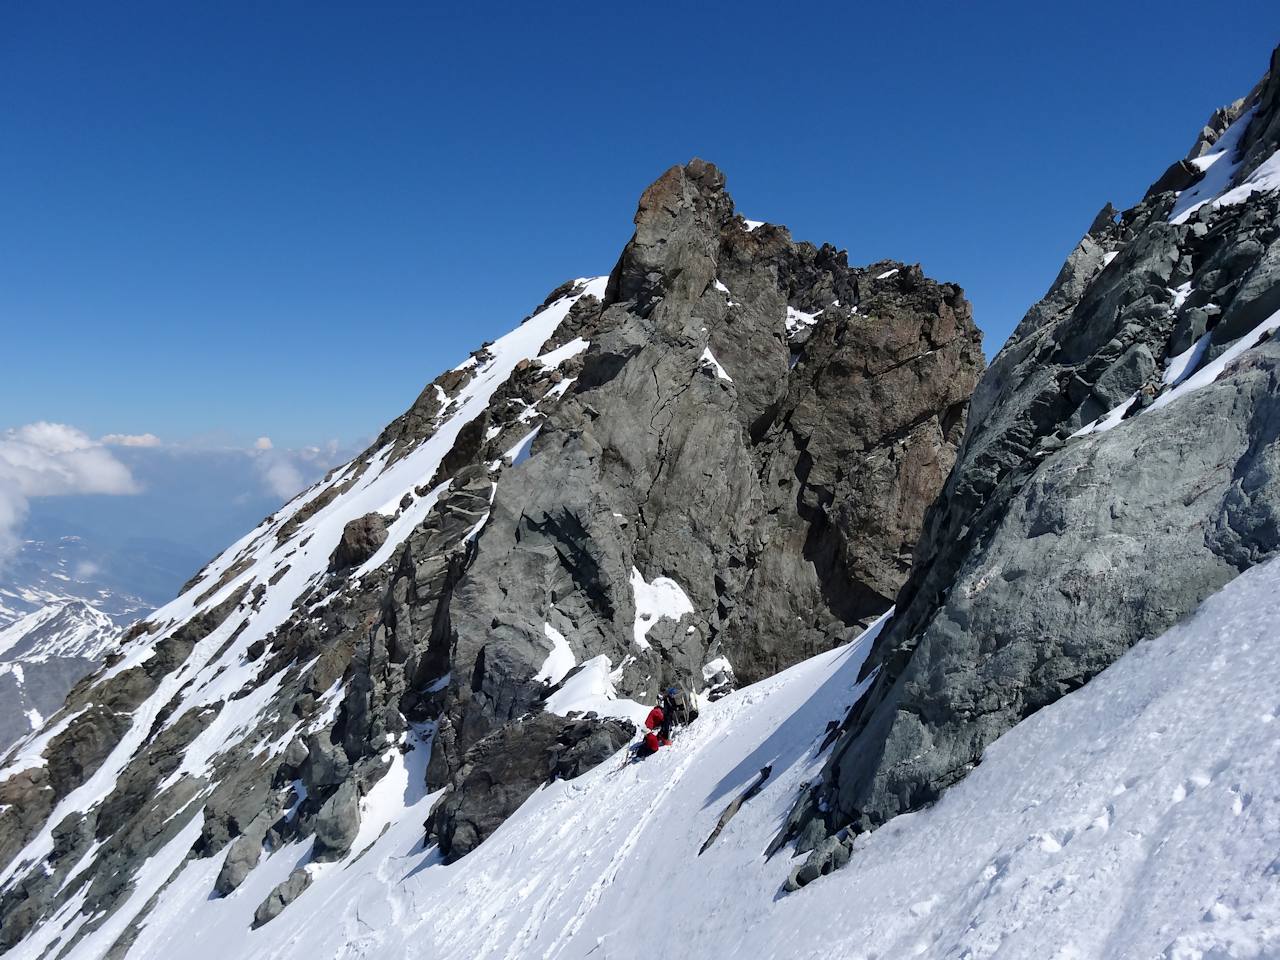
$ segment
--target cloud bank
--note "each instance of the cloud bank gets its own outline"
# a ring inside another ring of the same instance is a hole
[[[118,434],[107,434],[101,438],[101,443],[105,445],[132,447],[158,447],[162,445],[162,440],[151,432],[138,435]]]
[[[18,546],[18,531],[27,511],[29,498],[83,494],[125,495],[137,493],[140,489],[128,468],[100,441],[94,441],[85,433],[71,426],[43,421],[0,432],[0,561]]]

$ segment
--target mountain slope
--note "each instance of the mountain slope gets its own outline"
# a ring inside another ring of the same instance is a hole
[[[900,263],[853,269],[838,250],[794,242],[785,229],[737,217],[716,168],[700,161],[670,170],[642,196],[634,235],[610,277],[567,282],[515,330],[436,379],[366,452],[287,505],[203,569],[177,599],[131,630],[104,670],[73,690],[64,709],[9,753],[0,772],[0,948],[126,953],[174,870],[187,860],[216,870],[203,896],[252,899],[250,919],[274,925],[309,883],[353,859],[387,822],[421,824],[426,790],[448,789],[432,828],[447,859],[466,855],[554,770],[572,778],[612,752],[630,733],[625,721],[560,716],[585,707],[626,718],[669,682],[696,693],[758,678],[846,642],[885,610],[904,578],[926,506],[950,467],[983,358],[962,291]],[[307,855],[282,877],[268,853],[300,844]],[[495,790],[486,762],[528,774]],[[450,813],[502,801],[459,831]]]
[[[823,777],[798,808],[789,829],[818,864],[843,855],[851,835],[934,801],[980,761],[987,746],[1017,722],[1084,684],[1141,639],[1160,634],[1229,580],[1280,551],[1280,446],[1280,347],[1271,335],[1280,324],[1280,153],[1280,53],[1277,49],[1266,77],[1249,96],[1214,115],[1186,159],[1174,165],[1135,207],[1118,215],[1108,204],[1070,257],[1047,296],[1030,310],[974,392],[973,413],[955,467],[929,516],[894,618],[863,670],[876,680],[850,715]]]
[[[804,782],[820,772],[825,729],[866,687],[856,679],[875,633],[712,704],[672,750],[626,768],[615,760],[576,780],[553,783],[537,793],[484,846],[452,866],[422,842],[420,823],[436,797],[421,789],[427,743],[394,758],[392,770],[367,797],[361,837],[345,863],[310,864],[311,884],[275,921],[251,930],[256,905],[310,855],[305,841],[272,851],[245,885],[225,899],[209,897],[222,857],[182,861],[198,829],[175,835],[148,866],[153,884],[177,871],[134,943],[134,956],[310,957],[629,958],[654,955],[719,956],[988,958],[1267,957],[1280,950],[1280,893],[1273,859],[1280,836],[1274,714],[1280,664],[1270,648],[1280,625],[1280,567],[1273,561],[1239,577],[1168,634],[1144,642],[1082,690],[1037,714],[988,748],[983,765],[934,806],[860,839],[851,866],[792,896],[777,896],[794,865],[785,852],[766,860],[761,850]],[[140,895],[69,957],[100,957],[145,898]],[[771,775],[700,855],[726,808],[769,765]],[[13,953],[34,958],[52,942],[57,924],[49,924]]]

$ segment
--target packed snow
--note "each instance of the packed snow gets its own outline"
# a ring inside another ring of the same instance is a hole
[[[1170,359],[1162,377],[1162,381],[1165,385],[1172,386],[1176,385],[1186,378],[1188,371],[1195,369],[1199,364],[1212,339],[1212,332],[1208,332],[1199,337],[1193,345],[1186,350]]]
[[[549,712],[565,716],[577,712],[594,712],[603,717],[620,717],[641,725],[650,708],[631,700],[617,697],[615,683],[621,678],[622,666],[615,670],[609,657],[601,654],[583,663],[577,670],[570,673],[560,689],[546,699],[544,708]]]
[[[879,274],[874,278],[877,280],[883,280],[891,277],[897,274],[900,268],[893,268]]]
[[[702,668],[702,675],[705,682],[710,683],[718,674],[725,673],[732,673],[732,668],[728,659],[723,656],[712,660],[705,664]]]
[[[862,688],[856,678],[879,623],[866,636],[711,704],[658,755],[627,767],[618,758],[577,779],[543,787],[479,849],[449,867],[422,840],[422,823],[435,798],[420,789],[427,745],[418,743],[375,803],[368,848],[316,871],[312,886],[279,917],[258,930],[248,929],[256,904],[297,865],[309,861],[305,843],[270,852],[237,892],[221,900],[208,896],[223,857],[186,862],[145,922],[129,955],[142,958],[431,957],[505,958],[784,957],[805,960],[896,958],[999,960],[1270,957],[1280,955],[1280,748],[1280,656],[1280,561],[1247,571],[1166,635],[1146,640],[1084,688],[1036,714],[989,747],[981,764],[931,808],[895,820],[857,842],[850,865],[790,895],[780,889],[794,862],[785,850],[768,861],[763,853],[799,792],[826,760],[818,751],[828,721],[841,719]],[[184,834],[157,855],[134,899],[150,895],[193,838]],[[701,856],[698,852],[728,805],[769,765],[772,773]],[[32,960],[55,935],[56,921],[17,947],[13,956]],[[98,939],[72,948],[70,960],[100,956]]]
[[[524,462],[531,456],[532,444],[541,430],[541,423],[527,433],[503,454],[503,459],[509,460],[513,467],[518,466]]]
[[[1213,382],[1241,355],[1265,340],[1280,326],[1280,311],[1276,311],[1246,334],[1233,341],[1219,356],[1199,369],[1179,380],[1174,388],[1157,396],[1150,409],[1158,409],[1169,404],[1188,393]]]
[[[1222,194],[1215,202],[1215,206],[1227,206],[1242,203],[1255,193],[1268,192],[1280,189],[1280,153],[1274,153],[1242,180],[1238,185]]]
[[[802,328],[816,325],[818,316],[824,311],[820,310],[814,313],[807,313],[787,305],[784,322],[789,338],[794,337]]]
[[[714,282],[714,288],[725,295],[727,306],[732,308],[740,305],[738,301],[733,300],[732,295],[728,287],[717,278]]]
[[[590,342],[580,337],[577,337],[537,358],[539,364],[547,368],[556,368],[572,357],[576,356],[589,348]]]
[[[1240,142],[1256,111],[1251,109],[1243,113],[1222,135],[1209,153],[1190,162],[1204,173],[1203,179],[1179,194],[1169,218],[1172,223],[1183,223],[1200,207],[1210,203],[1214,208],[1242,203],[1254,194],[1280,189],[1280,153],[1273,153],[1256,168],[1232,187],[1239,170],[1239,156]]]
[[[1240,142],[1254,114],[1254,110],[1247,110],[1226,129],[1207,154],[1189,161],[1203,173],[1203,178],[1179,194],[1169,217],[1170,222],[1177,224],[1185,222],[1199,207],[1220,197],[1226,190],[1236,172]]]
[[[693,604],[678,583],[668,577],[658,577],[648,583],[638,569],[633,566],[630,580],[633,592],[636,611],[634,625],[634,642],[639,648],[648,649],[650,645],[647,636],[650,629],[662,618],[678,621],[683,616],[694,612]]]

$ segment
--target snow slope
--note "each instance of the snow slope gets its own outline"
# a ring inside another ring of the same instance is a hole
[[[92,775],[57,804],[53,813],[19,855],[0,872],[0,890],[10,886],[32,862],[47,856],[54,846],[53,827],[67,815],[86,811],[109,795],[168,704],[171,711],[157,729],[172,725],[187,711],[234,701],[234,708],[221,710],[186,749],[180,769],[170,778],[205,775],[215,759],[258,728],[287,672],[309,668],[297,663],[270,676],[262,674],[264,661],[247,655],[252,643],[266,641],[294,612],[294,604],[305,596],[313,609],[347,586],[348,581],[326,579],[329,559],[349,521],[374,511],[418,518],[391,525],[386,543],[373,560],[387,560],[442,492],[441,486],[422,494],[418,488],[434,475],[462,429],[481,414],[520,362],[532,360],[581,296],[603,294],[606,278],[582,279],[576,293],[559,299],[489,346],[481,360],[474,357],[464,366],[475,367],[474,375],[442,406],[434,433],[395,460],[390,446],[364,454],[296,498],[210,563],[179,597],[147,618],[156,631],[136,638],[102,677],[112,677],[150,660],[158,644],[194,618],[239,595],[261,589],[261,599],[239,604],[218,626],[200,640],[182,665],[162,679],[155,693],[137,707],[131,726]],[[76,716],[64,710],[37,732],[18,742],[0,762],[0,779],[46,762],[41,752]],[[69,915],[64,922],[78,927],[86,918]]]
[[[987,749],[982,765],[931,809],[898,818],[858,842],[851,865],[790,895],[778,892],[792,866],[785,852],[766,862],[762,854],[804,781],[820,770],[816,749],[828,721],[840,717],[857,694],[856,676],[874,633],[712,704],[674,746],[639,764],[607,763],[581,778],[544,787],[481,848],[449,867],[421,845],[422,822],[435,797],[420,790],[424,745],[402,756],[369,798],[357,851],[340,864],[312,865],[313,886],[265,928],[248,930],[254,907],[308,855],[302,844],[275,851],[230,898],[209,899],[222,857],[186,863],[147,920],[129,956],[210,958],[326,957],[631,958],[647,956],[844,958],[1143,958],[1274,957],[1280,955],[1280,694],[1280,661],[1273,648],[1280,631],[1280,561],[1242,574],[1180,626],[1142,643],[1094,681],[1024,722]],[[773,773],[700,857],[698,851],[727,806],[769,764]],[[181,834],[143,873],[154,879],[173,869],[191,838]],[[54,922],[16,949],[14,956],[33,959],[53,936]],[[69,957],[94,958],[100,942],[85,941]]]

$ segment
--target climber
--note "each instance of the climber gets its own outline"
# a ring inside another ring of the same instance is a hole
[[[682,702],[679,690],[676,686],[671,686],[660,694],[659,701],[649,712],[645,721],[646,734],[635,748],[635,758],[643,758],[657,752],[662,746],[671,746],[674,726],[687,724],[697,717],[697,710],[686,702]]]
[[[645,757],[657,752],[663,742],[669,742],[660,736],[659,732],[667,723],[666,714],[660,703],[652,708],[646,718],[645,725],[647,731],[640,743],[636,745],[635,754],[637,758]]]

